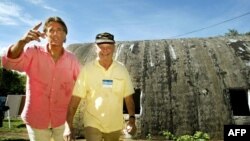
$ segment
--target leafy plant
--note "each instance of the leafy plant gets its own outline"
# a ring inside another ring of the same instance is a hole
[[[206,141],[210,140],[210,136],[208,134],[201,131],[196,131],[194,135],[193,136],[191,135],[183,135],[179,137],[178,137],[176,141]]]
[[[191,135],[183,135],[179,137],[178,137],[176,141],[195,141],[194,137]]]
[[[168,131],[163,131],[162,134],[165,138],[165,139],[170,140],[175,140],[176,138],[177,137],[170,132]]]
[[[194,135],[183,135],[178,137],[173,134],[169,131],[162,131],[162,134],[166,140],[182,141],[206,141],[210,140],[210,136],[208,134],[201,131],[196,131]],[[151,135],[150,136],[151,138]]]
[[[193,137],[195,138],[193,139],[202,139],[209,140],[210,138],[210,136],[206,133],[200,131],[196,131]]]
[[[152,140],[152,136],[149,132],[146,137],[148,141],[149,140]]]

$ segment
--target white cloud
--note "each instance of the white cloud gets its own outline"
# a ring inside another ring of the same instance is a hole
[[[35,19],[31,16],[32,15],[26,14],[22,15],[24,16],[19,17],[19,20],[23,22],[24,23],[28,24],[30,26],[35,26],[33,25],[39,22],[39,20]]]
[[[0,2],[0,25],[19,25],[20,23],[24,23],[29,25],[33,25],[35,20],[28,14],[24,12],[22,8],[18,5],[13,3],[8,2]]]
[[[58,10],[52,7],[47,5],[43,0],[25,0],[33,4],[40,6],[43,6],[41,7],[50,11],[57,12]]]
[[[7,52],[8,48],[8,46],[4,46],[6,47],[0,47],[0,56],[1,56]]]
[[[19,16],[19,14],[21,10],[22,9],[18,6],[12,3],[0,2],[0,8],[1,6],[0,13],[2,17],[2,15],[13,16]]]
[[[59,11],[58,10],[52,7],[45,5],[42,7],[44,8],[51,11],[55,12]]]
[[[36,5],[43,3],[43,0],[25,0]]]
[[[5,25],[16,25],[17,23],[16,18],[20,17],[21,8],[19,6],[15,5],[12,3],[0,2],[0,24]]]
[[[0,15],[0,26],[1,24],[10,25],[16,25],[17,24],[15,20],[9,17],[5,17]]]

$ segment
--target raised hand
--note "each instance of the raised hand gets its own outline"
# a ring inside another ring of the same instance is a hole
[[[19,40],[18,41],[17,43],[12,46],[11,47],[7,56],[10,58],[15,59],[19,57],[23,51],[24,46],[31,41],[36,40],[40,42],[40,37],[45,38],[45,33],[40,33],[42,32],[38,31],[39,27],[43,24],[41,22],[35,26],[30,30]]]
[[[42,24],[42,22],[40,22],[40,23],[36,25],[30,30],[25,34],[21,40],[25,42],[25,43],[29,43],[31,41],[35,40],[39,42],[40,42],[40,37],[45,38],[45,33],[42,33],[38,30],[39,28]]]

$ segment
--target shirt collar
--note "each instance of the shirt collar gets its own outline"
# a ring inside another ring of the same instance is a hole
[[[97,58],[94,62],[94,64],[103,69],[104,69],[104,67],[100,65],[99,60],[99,58]],[[116,64],[116,62],[117,61],[113,60],[111,65],[110,66],[108,70],[112,69]]]
[[[49,51],[48,47],[49,49],[49,44],[47,44],[46,47],[42,48],[45,49],[43,51],[49,54],[50,54]],[[62,57],[66,55],[66,51],[63,46],[63,53],[61,57]]]

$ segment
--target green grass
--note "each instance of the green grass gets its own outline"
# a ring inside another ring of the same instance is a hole
[[[9,123],[7,119],[6,118],[3,122],[3,127],[0,127],[0,141],[28,141],[28,138],[25,124],[23,123],[21,119],[17,118],[15,119],[11,119],[11,128],[9,128]]]
[[[24,123],[23,124],[22,120],[17,118],[18,119],[11,119],[10,121],[11,125],[10,123],[11,127],[10,125],[11,128],[9,128],[9,123],[7,119],[4,119],[3,123],[3,127],[0,128],[0,132],[21,132],[26,131],[26,127]]]

